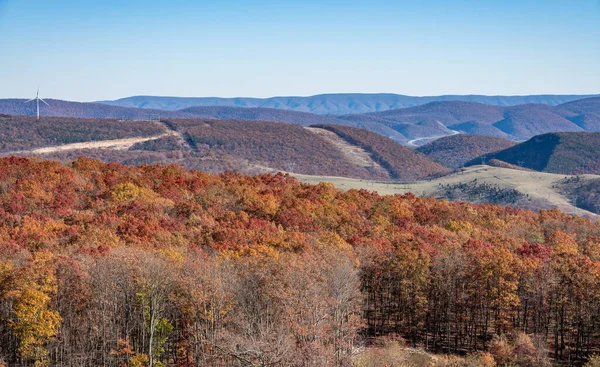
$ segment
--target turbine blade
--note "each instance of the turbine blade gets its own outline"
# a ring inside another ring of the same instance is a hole
[[[37,98],[45,104],[49,106],[49,104],[41,98]]]
[[[28,100],[23,103],[27,103],[35,100],[37,98],[33,98],[33,99]]]

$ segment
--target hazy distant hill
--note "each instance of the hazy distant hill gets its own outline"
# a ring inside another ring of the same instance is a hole
[[[147,110],[135,108],[130,108],[94,103],[85,103],[51,99],[45,99],[49,105],[40,103],[40,112],[42,116],[55,116],[66,117],[89,118],[106,118],[146,120],[160,116],[166,118],[187,118],[196,116],[187,113],[176,111]],[[35,101],[27,103],[25,99],[0,99],[0,113],[12,115],[17,115],[36,116],[36,108]]]
[[[577,132],[567,132],[563,133],[552,133],[536,136],[527,141],[493,154],[488,154],[487,159],[496,159],[523,167],[546,172],[566,174],[580,174],[585,173],[600,174],[600,133]],[[476,158],[466,164],[473,165],[480,164],[480,159]]]
[[[437,120],[448,126],[458,123],[469,121],[491,124],[501,119],[504,111],[502,107],[478,103],[457,101],[449,101],[445,102],[433,102],[414,107],[362,115],[365,120],[374,117],[381,118],[392,122],[403,123],[407,122],[416,123],[426,120]],[[346,116],[341,116],[341,118],[346,118]]]
[[[572,102],[562,104],[556,107],[560,110],[564,110],[579,114],[591,113],[600,114],[600,97],[591,97],[593,98],[578,99]]]
[[[598,119],[600,115],[600,98],[590,98],[554,107],[542,104],[527,104],[507,107],[493,106],[477,103],[456,101],[444,102],[434,102],[415,107],[365,114],[356,114],[340,116],[339,118],[356,123],[374,122],[384,125],[401,133],[409,140],[429,136],[449,135],[449,133],[444,134],[439,125],[458,132],[507,138],[513,140],[524,140],[536,135],[552,132],[579,132],[586,131],[593,132],[599,129]],[[439,122],[438,124],[425,123],[433,120]]]
[[[209,118],[227,120],[267,121],[276,122],[283,122],[306,126],[314,124],[339,123],[338,119],[332,116],[320,115],[305,112],[289,111],[270,108],[249,108],[237,107],[215,106],[207,106],[205,107],[191,107],[180,110],[182,112],[195,115],[201,118]]]
[[[600,115],[593,113],[585,113],[587,114],[577,115],[568,119],[586,131],[591,132],[600,132]]]
[[[456,169],[461,167],[467,162],[475,158],[511,147],[516,144],[512,141],[504,139],[486,136],[466,134],[459,134],[441,138],[420,147],[415,150],[424,154],[448,167]]]
[[[524,140],[536,135],[552,132],[579,132],[584,130],[579,126],[556,113],[552,107],[545,105],[521,105],[508,108],[504,110],[504,118],[492,125],[516,140]]]
[[[180,110],[162,110],[115,106],[97,103],[84,103],[55,100],[48,100],[51,106],[41,105],[42,116],[58,116],[88,118],[146,119],[164,118],[212,118],[217,119],[285,122],[305,126],[316,124],[340,124],[370,130],[402,144],[421,145],[441,137],[458,133],[485,135],[519,141],[528,139],[533,136],[550,132],[600,132],[600,98],[594,97],[554,106],[543,104],[526,104],[508,107],[461,101],[439,101],[416,106],[362,114],[355,113],[341,116],[317,114],[290,110],[294,106],[300,108],[301,104],[283,104],[281,99],[269,99],[273,108],[259,107],[201,106],[191,107]],[[311,107],[340,105],[341,101],[349,102],[349,98],[360,98],[384,96],[386,103],[369,105],[375,109],[384,109],[397,106],[393,101],[396,95],[325,95],[312,97],[316,102]],[[0,100],[0,113],[15,115],[35,115],[35,105],[19,98]],[[256,100],[235,99],[235,104],[244,105]],[[557,98],[547,97],[549,101],[558,102]],[[223,103],[221,99],[213,99],[213,103]],[[360,110],[362,104],[351,104]]]
[[[230,98],[202,97],[171,97],[149,96],[134,96],[111,101],[99,101],[102,103],[116,106],[170,110],[180,110],[188,107],[211,106],[256,107],[272,108],[320,114],[329,114],[338,115],[375,112],[410,107],[438,101],[457,101],[474,102],[491,105],[504,106],[510,106],[522,104],[547,104],[553,106],[596,95],[546,95],[512,96],[453,95],[419,97],[393,94],[322,94],[313,96],[301,97],[297,96],[262,98],[248,98],[244,97]]]

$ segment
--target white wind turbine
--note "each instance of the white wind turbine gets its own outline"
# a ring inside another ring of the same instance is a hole
[[[39,96],[39,85],[36,96],[36,97],[25,102],[26,103],[36,100],[37,110],[37,120],[41,119],[40,118],[40,114],[39,103],[41,101],[45,104],[49,106],[48,103],[41,98]]]

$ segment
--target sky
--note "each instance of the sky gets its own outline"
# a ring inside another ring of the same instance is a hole
[[[394,93],[418,96],[452,94],[519,95],[532,94],[600,94],[600,0],[430,0],[406,1],[302,0],[209,1],[197,0],[146,1],[130,0],[0,0],[0,98],[32,98],[39,84],[41,97],[83,101],[108,100],[134,95],[248,97],[307,95],[327,93]]]

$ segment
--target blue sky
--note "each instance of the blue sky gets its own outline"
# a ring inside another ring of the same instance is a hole
[[[306,0],[299,2],[267,0],[249,1],[173,1],[0,0],[0,97],[31,97],[39,83],[44,97],[84,101],[118,98],[133,95],[214,96],[246,96],[303,95],[350,92],[374,93],[381,92],[415,95],[463,94],[513,95],[530,94],[583,94],[600,93],[600,0],[511,0],[331,1]]]

